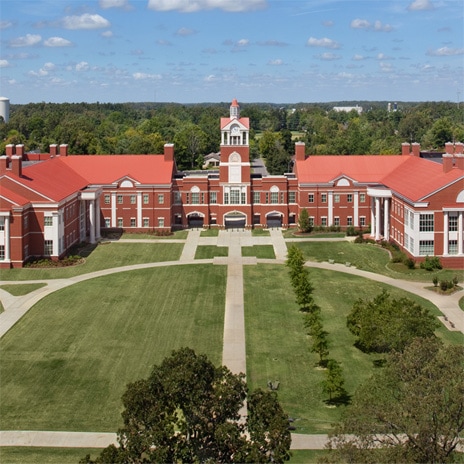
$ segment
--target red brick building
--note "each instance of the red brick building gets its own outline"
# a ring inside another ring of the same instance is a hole
[[[302,207],[306,208],[314,225],[371,230],[372,238],[394,241],[409,255],[419,261],[428,255],[439,256],[445,266],[463,269],[464,162],[463,143],[447,144],[442,164],[421,158],[419,144],[403,144],[401,156],[306,156],[304,143],[296,143],[294,172],[279,176],[266,176],[253,173],[249,155],[249,119],[241,117],[238,102],[233,100],[228,117],[220,120],[221,144],[219,171],[178,172],[176,168],[173,144],[166,144],[162,155],[109,155],[68,156],[67,145],[51,145],[49,154],[33,155],[25,154],[23,145],[7,145],[6,156],[0,157],[0,268],[21,267],[27,260],[37,256],[61,257],[74,245],[83,241],[98,242],[102,229],[116,228],[134,232],[165,231],[193,226],[214,227],[294,227]]]

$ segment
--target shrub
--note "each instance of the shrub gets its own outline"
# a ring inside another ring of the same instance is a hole
[[[415,269],[415,260],[411,258],[405,258],[403,262],[408,268],[412,270]]]
[[[428,271],[440,270],[442,267],[441,263],[438,257],[434,256],[432,257],[426,256],[425,260],[420,265],[421,269],[424,269]]]
[[[437,276],[434,276],[432,282],[433,280],[434,287],[437,287],[438,285],[439,280]]]
[[[454,286],[458,286],[459,281],[457,276],[454,276],[452,281],[453,281]]]
[[[349,236],[354,236],[358,235],[357,231],[355,230],[354,226],[348,226],[346,230],[346,235]]]

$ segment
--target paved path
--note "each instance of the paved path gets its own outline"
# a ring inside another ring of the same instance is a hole
[[[270,230],[270,236],[251,237],[251,231],[220,231],[218,237],[200,237],[200,230],[190,230],[179,261],[156,263],[149,263],[99,271],[66,279],[31,281],[45,283],[46,286],[24,296],[14,297],[9,293],[0,289],[0,297],[5,310],[0,316],[0,337],[4,335],[36,302],[58,289],[86,280],[116,272],[172,265],[209,263],[228,266],[226,290],[224,333],[223,362],[233,373],[246,372],[246,354],[243,293],[243,265],[252,265],[258,263],[285,263],[287,251],[286,242],[283,237],[281,230]],[[339,264],[307,262],[307,266],[352,274],[398,287],[421,296],[433,302],[443,313],[442,321],[449,329],[464,332],[464,316],[458,305],[459,298],[463,295],[462,291],[446,297],[424,289],[424,283],[398,280]],[[88,447],[101,448],[116,442],[116,434],[112,433],[33,431],[0,431],[0,446]],[[292,449],[324,449],[328,435],[312,435],[292,434]],[[241,246],[272,245],[276,256],[275,260],[258,260],[254,258],[245,258],[241,256]],[[211,260],[194,260],[196,248],[201,245],[228,246],[229,252],[228,257]],[[0,285],[30,283],[25,281],[0,281]],[[246,416],[246,404],[241,414]]]

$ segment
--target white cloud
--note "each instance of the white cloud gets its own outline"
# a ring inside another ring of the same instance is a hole
[[[430,0],[415,0],[406,8],[410,11],[432,10],[434,7]]]
[[[371,27],[371,26],[370,22],[364,19],[360,19],[359,18],[352,20],[350,26],[355,29],[367,29]]]
[[[44,64],[44,66],[37,71],[31,71],[30,70],[29,75],[39,77],[43,77],[49,75],[50,71],[53,71],[56,67],[53,63],[49,62],[48,62]]]
[[[113,37],[113,32],[109,30],[102,32],[101,35],[102,37],[109,38]]]
[[[358,18],[351,21],[350,27],[354,29],[361,29],[378,31],[383,32],[389,32],[393,30],[392,26],[388,24],[382,24],[382,21],[376,20],[373,24],[367,20]]]
[[[197,32],[195,30],[183,27],[184,28],[181,28],[176,31],[176,35],[181,36],[188,36],[193,35]]]
[[[48,47],[62,47],[71,46],[72,44],[69,40],[59,37],[52,37],[44,41],[44,45]]]
[[[441,47],[441,48],[434,50],[429,50],[426,55],[433,56],[450,56],[463,55],[464,53],[464,48],[459,49],[455,49],[447,47]]]
[[[274,66],[279,66],[283,64],[283,60],[281,59],[274,59],[276,60],[271,60],[267,63]]]
[[[319,58],[325,61],[332,61],[337,60],[341,58],[341,56],[333,53],[327,52],[320,55],[319,54]]]
[[[340,44],[337,42],[331,39],[327,38],[323,38],[319,39],[312,37],[310,37],[307,42],[307,45],[310,46],[321,47],[323,48],[336,49],[340,48]]]
[[[240,47],[244,47],[249,45],[249,40],[247,39],[241,39],[235,44]]]
[[[148,4],[148,8],[158,11],[171,11],[176,10],[185,13],[191,13],[203,10],[220,9],[227,12],[242,12],[255,10],[264,8],[268,5],[266,0],[149,0]]]
[[[361,61],[365,59],[365,57],[363,55],[355,54],[352,59],[352,60],[357,61]]]
[[[157,74],[153,74],[137,72],[138,73],[133,73],[133,78],[137,80],[156,79],[161,79],[161,75]]]
[[[10,66],[10,62],[9,64],[8,60],[2,59],[0,59],[0,68],[5,68]]]
[[[105,9],[112,8],[125,8],[129,7],[128,0],[99,0],[99,4],[101,8]]]
[[[64,28],[73,30],[84,29],[94,29],[105,28],[110,27],[111,23],[108,20],[97,14],[90,14],[86,13],[79,16],[75,15],[71,16],[67,16],[62,20],[62,24]]]
[[[19,37],[15,39],[12,39],[9,43],[11,47],[23,47],[37,45],[42,39],[41,35],[28,34],[25,36]]]
[[[89,63],[85,61],[81,61],[80,63],[76,64],[75,69],[75,70],[79,72],[86,71],[90,69]]]
[[[380,63],[380,68],[382,72],[388,73],[393,72],[393,67],[391,63],[381,62]]]
[[[6,29],[12,27],[13,23],[9,21],[3,20],[4,21],[0,21],[0,29]]]
[[[204,81],[208,82],[212,82],[217,80],[215,75],[213,74],[211,74],[207,76],[204,79]]]

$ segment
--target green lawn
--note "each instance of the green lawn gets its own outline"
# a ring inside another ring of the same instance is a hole
[[[147,375],[152,365],[159,362],[175,348],[189,346],[207,355],[217,364],[221,362],[225,289],[227,268],[223,266],[201,265],[179,265],[109,275],[70,286],[43,299],[0,340],[0,429],[41,430],[114,431],[120,426],[121,396],[127,383]],[[316,367],[317,356],[309,352],[308,341],[301,314],[298,310],[285,265],[260,265],[244,267],[247,362],[247,378],[251,388],[266,388],[268,380],[280,380],[279,398],[287,412],[294,418],[298,433],[327,433],[343,408],[327,408],[321,391],[322,371]],[[427,301],[380,283],[333,271],[310,269],[310,278],[314,286],[314,297],[322,309],[324,327],[329,332],[330,356],[341,362],[345,373],[347,390],[350,394],[373,370],[373,362],[378,356],[363,354],[353,346],[354,338],[346,328],[346,315],[357,297],[371,298],[387,287],[394,297],[407,295],[438,315],[438,310]],[[85,264],[74,268],[43,270],[24,269],[1,272],[16,280],[43,279],[45,275],[61,277],[139,262],[168,261],[178,259],[183,244],[118,244],[100,245],[90,254]],[[383,269],[388,257],[385,251],[376,247],[345,242],[319,243],[299,243],[308,258],[327,260],[339,255],[339,262],[349,261],[360,267]],[[197,259],[227,255],[228,247],[197,247]],[[448,331],[441,325],[436,334],[447,343],[464,343],[464,334]],[[242,253],[260,257],[269,252],[268,246],[242,248]]]
[[[219,229],[215,228],[213,229],[209,228],[211,229],[206,229],[201,231],[200,233],[200,237],[217,237],[219,234]]]
[[[188,234],[188,230],[174,231],[171,235],[157,235],[154,233],[123,233],[120,238],[125,239],[131,239],[135,240],[140,239],[151,239],[155,240],[172,239],[186,239]]]
[[[67,278],[103,269],[112,268],[134,264],[154,262],[175,261],[179,259],[184,245],[180,243],[107,243],[94,247],[88,255],[84,264],[63,268],[30,269],[32,268],[2,270],[1,276],[2,280],[38,280],[62,278]]]
[[[201,245],[196,247],[195,259],[212,259],[215,257],[228,257],[228,247],[219,247],[212,245]]]
[[[75,464],[89,453],[94,460],[102,450],[90,448],[56,448],[34,447],[0,447],[0,462],[3,464]]]
[[[244,267],[247,356],[247,378],[251,388],[266,388],[268,381],[280,380],[278,395],[286,411],[296,419],[297,433],[328,433],[343,408],[327,408],[320,388],[324,373],[316,365],[318,359],[316,355],[309,352],[309,343],[303,323],[303,318],[295,302],[286,267],[275,265],[258,265]],[[394,298],[404,294],[428,308],[436,315],[439,311],[428,302],[420,298],[382,284],[346,274],[314,269],[309,274],[315,289],[314,296],[317,303],[322,309],[324,327],[329,333],[330,357],[342,363],[348,392],[353,393],[356,387],[372,373],[374,361],[379,355],[366,355],[353,346],[354,337],[346,328],[346,316],[355,300],[360,297],[369,298],[377,294],[384,288],[389,288]],[[447,342],[460,343],[464,341],[463,335],[456,332],[450,332],[441,326],[436,333]]]
[[[325,241],[317,242],[311,242],[288,242],[287,246],[294,244],[302,250],[307,260],[322,262],[332,260],[337,263],[344,263],[349,262],[354,266],[360,269],[388,276],[395,278],[418,281],[432,282],[433,277],[436,276],[441,280],[451,280],[456,275],[461,283],[464,279],[464,270],[449,270],[445,269],[434,272],[429,272],[421,269],[409,270],[404,265],[397,265],[390,263],[390,256],[386,250],[376,245],[370,244],[356,244],[348,241],[332,242]]]
[[[218,365],[222,357],[223,319],[225,302],[226,266],[192,265],[168,267],[120,273],[83,282],[54,293],[37,303],[0,341],[0,386],[2,399],[0,406],[0,430],[41,430],[116,431],[120,425],[121,397],[127,383],[146,376],[153,365],[160,362],[175,349],[188,345],[200,353],[205,353]]]
[[[14,296],[21,296],[25,295],[45,286],[45,283],[32,283],[28,284],[11,284],[1,285],[0,288],[6,291]]]
[[[275,259],[275,254],[274,249],[272,245],[255,245],[251,246],[245,246],[241,248],[242,252],[242,256],[247,257],[256,257],[259,259]]]

